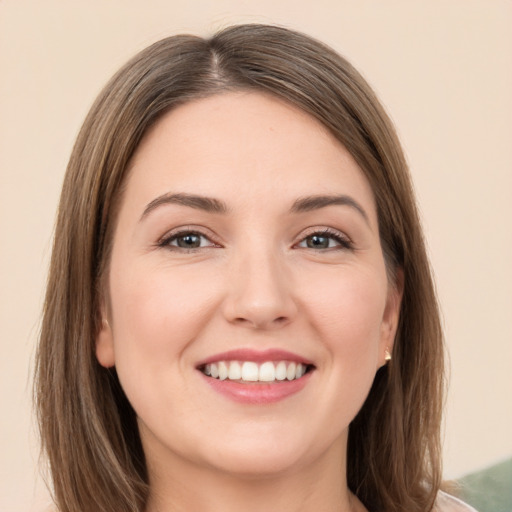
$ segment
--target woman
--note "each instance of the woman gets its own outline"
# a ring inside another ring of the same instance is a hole
[[[123,67],[101,93],[84,123],[71,157],[61,196],[37,365],[37,403],[44,450],[48,454],[58,510],[146,511],[245,510],[399,511],[468,510],[463,504],[439,492],[441,479],[439,433],[443,384],[443,344],[438,309],[406,163],[391,123],[368,85],[352,66],[326,46],[303,35],[277,27],[248,25],[228,28],[207,41],[190,35],[170,37],[147,48]]]

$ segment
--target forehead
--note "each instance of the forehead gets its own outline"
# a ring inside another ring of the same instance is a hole
[[[180,106],[163,116],[144,137],[131,162],[126,199],[134,193],[149,203],[156,195],[168,192],[193,193],[218,197],[224,200],[243,203],[255,198],[270,200],[293,201],[297,196],[316,194],[350,193],[373,205],[373,196],[369,183],[351,155],[320,122],[297,108],[270,95],[251,92],[228,92],[193,101]]]

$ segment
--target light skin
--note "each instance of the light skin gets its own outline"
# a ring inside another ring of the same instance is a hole
[[[104,367],[115,366],[124,390],[136,412],[150,477],[151,494],[147,511],[258,511],[266,509],[293,512],[312,510],[345,512],[365,509],[347,488],[345,474],[348,427],[365,400],[377,371],[385,362],[385,349],[391,350],[398,320],[400,291],[389,282],[379,238],[375,203],[370,185],[349,153],[314,119],[282,101],[260,93],[232,92],[190,102],[166,114],[146,135],[133,158],[115,230],[103,314],[106,320],[97,338],[96,355]],[[212,388],[197,364],[219,353],[241,348],[259,351],[274,349],[289,351],[312,362],[306,384],[297,392],[274,403],[238,403]]]

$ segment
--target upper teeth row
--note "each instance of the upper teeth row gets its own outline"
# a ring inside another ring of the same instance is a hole
[[[248,361],[244,362],[232,361],[220,361],[215,363],[206,364],[202,370],[204,374],[220,380],[239,380],[251,382],[256,382],[258,381],[267,382],[299,379],[305,374],[307,367],[300,363],[282,361],[276,362],[269,361],[261,364]]]

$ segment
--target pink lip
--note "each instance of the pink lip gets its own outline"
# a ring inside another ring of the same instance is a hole
[[[298,355],[291,352],[279,349],[268,349],[263,351],[259,351],[251,349],[237,349],[217,354],[197,363],[198,368],[202,366],[220,361],[249,361],[257,363],[262,363],[268,361],[287,361],[311,365],[314,363]]]
[[[261,382],[242,383],[237,381],[221,380],[209,377],[200,372],[203,379],[215,391],[236,402],[250,404],[270,404],[284,399],[301,391],[309,381],[313,372],[310,371],[300,378],[290,381],[276,381],[271,383]],[[222,361],[249,361],[257,363],[262,363],[268,361],[288,361],[313,366],[311,361],[291,352],[280,349],[269,349],[261,351],[250,349],[237,349],[213,355],[197,364],[198,370],[205,365]]]
[[[308,372],[302,377],[298,379],[290,381],[279,381],[271,383],[258,382],[252,383],[241,383],[236,381],[222,380],[217,379],[201,374],[207,383],[212,389],[226,397],[236,402],[248,404],[269,404],[277,402],[297,393],[304,388],[311,378],[312,372]]]

